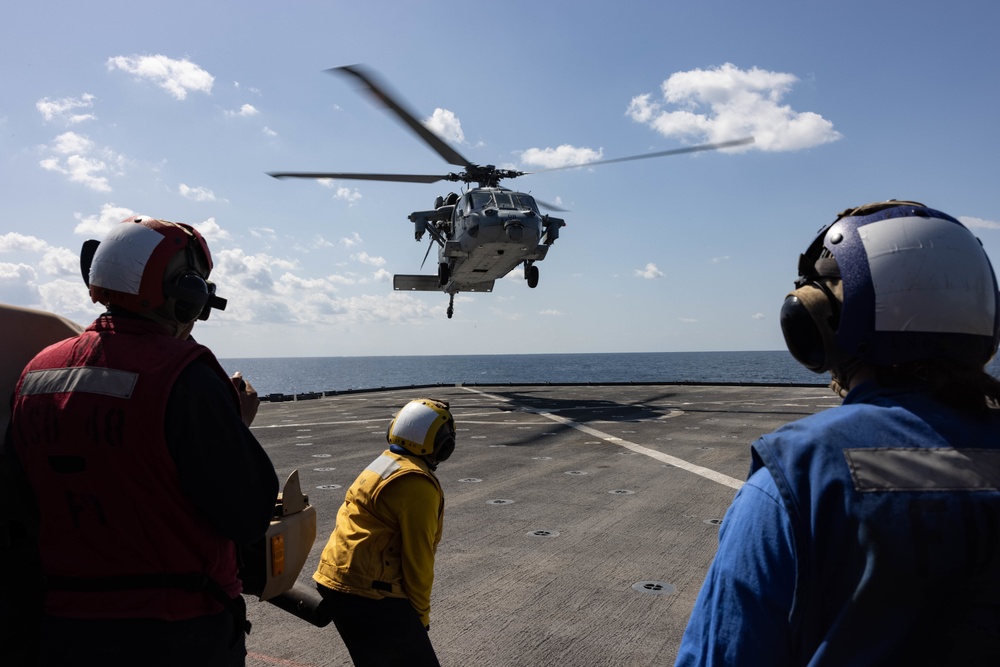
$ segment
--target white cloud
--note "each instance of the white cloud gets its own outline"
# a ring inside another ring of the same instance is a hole
[[[56,158],[46,158],[39,163],[44,169],[68,176],[70,181],[80,183],[96,191],[109,193],[112,189],[106,176],[100,175],[108,169],[108,165],[103,161],[78,155],[71,155],[63,162]]]
[[[216,197],[212,190],[204,187],[190,187],[183,183],[180,183],[178,189],[180,194],[185,197],[197,201],[216,201]]]
[[[79,108],[92,108],[95,96],[86,92],[80,98],[73,98],[69,97],[52,100],[48,98],[43,98],[36,103],[36,107],[46,122],[50,122],[54,119],[64,117],[68,111]],[[65,119],[68,123],[73,124],[97,118],[92,114],[74,114]]]
[[[37,287],[38,274],[34,268],[24,263],[14,263],[0,262],[0,302],[12,304],[38,307],[40,297]]]
[[[571,145],[565,144],[555,148],[531,148],[521,153],[521,162],[527,165],[534,165],[545,168],[553,168],[578,165],[582,165],[600,159],[603,153],[603,149],[595,150],[584,147],[575,147]]]
[[[386,261],[383,257],[371,256],[366,252],[361,252],[350,256],[352,260],[365,264],[377,267],[381,267],[385,265]]]
[[[337,199],[344,200],[352,204],[353,204],[360,200],[362,197],[361,193],[356,189],[352,189],[347,187],[338,187],[334,196]]]
[[[547,309],[545,310],[539,311],[539,314],[545,316],[561,316],[563,315],[562,311],[557,310],[553,309]]]
[[[764,151],[788,151],[807,148],[838,140],[842,135],[833,129],[833,124],[816,113],[796,111],[781,101],[799,79],[795,75],[754,68],[743,71],[729,62],[717,68],[673,73],[662,85],[662,102],[654,101],[649,93],[633,97],[626,113],[635,121],[648,125],[664,136],[701,141],[718,142],[754,136],[754,145],[725,149],[733,152],[749,150],[752,146]]]
[[[56,313],[79,323],[89,324],[97,315],[104,310],[101,305],[93,303],[89,296],[86,285],[79,274],[79,265],[77,265],[76,275],[75,279],[60,279],[38,285],[39,303],[38,307],[42,310]]]
[[[276,137],[278,136],[277,132],[273,131],[269,127],[265,126],[262,131],[266,136],[271,137]]]
[[[0,235],[0,253],[17,252],[42,252],[49,247],[48,243],[35,237],[25,235],[15,232],[11,232],[6,234]]]
[[[1000,229],[1000,222],[988,220],[976,217],[966,216],[958,216],[958,220],[971,229]]]
[[[332,274],[325,277],[329,282],[336,285],[353,285],[358,282],[352,277],[338,274]]]
[[[93,148],[94,144],[88,137],[72,132],[66,132],[56,137],[50,147],[52,150],[65,155],[75,153],[83,153],[88,151]]]
[[[693,318],[687,317],[678,317],[679,321],[685,324],[690,324],[695,323],[699,320]]]
[[[751,319],[757,320],[761,320],[766,318],[766,316],[762,313],[758,312],[751,316]]]
[[[79,221],[74,230],[75,234],[95,236],[99,239],[103,239],[111,230],[113,226],[136,214],[133,210],[110,203],[103,204],[99,215],[87,216],[77,212],[72,215]]]
[[[70,310],[76,311],[80,307],[81,286],[79,254],[66,248],[54,246],[39,238],[12,232],[0,236],[0,254],[13,254],[23,260],[16,262],[0,262],[0,301],[49,309],[50,302],[45,300],[45,285],[40,281],[43,276],[50,277],[49,283],[60,282],[63,277],[72,277],[68,284],[73,285],[75,302]],[[64,313],[66,308],[53,311]]]
[[[55,137],[51,145],[41,147],[65,157],[51,156],[40,160],[39,165],[44,169],[68,176],[70,181],[80,183],[98,192],[108,192],[112,190],[107,175],[116,169],[120,172],[125,163],[125,157],[107,148],[98,149],[88,137],[74,132],[66,132]]]
[[[256,238],[262,238],[272,240],[276,239],[277,237],[275,230],[267,227],[260,227],[256,228],[250,228],[250,234]]]
[[[339,243],[346,247],[351,247],[362,244],[363,242],[360,236],[357,232],[353,232],[350,237],[343,237],[339,239]]]
[[[80,275],[80,254],[65,248],[55,247],[48,247],[37,265],[45,274],[52,275]]]
[[[663,277],[664,273],[658,269],[654,263],[647,263],[644,269],[636,269],[634,272],[634,276],[646,279],[654,279]]]
[[[110,57],[106,63],[109,70],[118,69],[151,81],[167,91],[178,100],[185,100],[189,91],[211,93],[214,77],[197,65],[186,59],[176,60],[163,55],[149,55],[143,56],[134,55]]]
[[[713,263],[716,264],[726,262],[730,260],[730,256],[718,256],[720,257],[715,257],[710,260],[712,264]]]
[[[453,112],[442,108],[436,108],[431,117],[424,120],[423,124],[432,132],[446,141],[457,143],[464,143],[465,137],[459,120]]]
[[[375,282],[380,283],[392,283],[392,274],[388,271],[382,268],[374,273],[373,278]]]
[[[227,111],[224,113],[228,116],[236,116],[247,117],[256,115],[260,112],[252,105],[248,104],[243,104],[238,111]]]
[[[335,199],[346,201],[352,205],[362,198],[360,191],[356,189],[352,189],[348,187],[340,186],[336,180],[327,178],[320,178],[316,181],[322,186],[335,191],[334,196]]]
[[[341,287],[370,282],[336,274],[318,278],[302,276],[296,263],[263,254],[249,255],[239,249],[224,249],[216,253],[216,268],[212,278],[218,285],[218,294],[229,301],[224,317],[229,321],[259,324],[271,323],[310,326],[372,322],[398,323],[440,317],[439,309],[433,310],[421,299],[380,287],[375,294],[348,296],[339,294]],[[387,278],[388,273],[381,269],[374,274],[376,282]]]
[[[210,250],[213,242],[225,240],[229,240],[231,237],[230,233],[219,226],[214,217],[210,217],[201,223],[193,225],[206,239],[209,243]]]

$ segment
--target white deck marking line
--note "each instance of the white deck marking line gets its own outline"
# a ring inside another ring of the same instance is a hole
[[[634,452],[674,466],[725,486],[738,490],[744,482],[728,476],[708,468],[696,465],[684,460],[603,432],[554,414],[525,406],[524,410],[578,430]],[[509,403],[514,402],[503,397],[486,393],[470,387],[461,387],[467,391],[475,393]]]

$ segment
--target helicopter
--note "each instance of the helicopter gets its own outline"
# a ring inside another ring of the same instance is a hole
[[[426,234],[431,238],[421,269],[436,243],[438,247],[438,267],[436,275],[393,275],[393,288],[398,291],[441,291],[449,294],[448,319],[454,315],[454,296],[460,292],[492,292],[495,282],[521,265],[528,288],[538,287],[539,271],[535,263],[543,260],[565,224],[565,220],[541,212],[540,207],[557,212],[567,212],[560,207],[537,200],[532,195],[500,186],[503,180],[537,173],[726,148],[754,143],[752,137],[624,157],[556,167],[529,172],[472,163],[441,138],[432,132],[368,69],[358,64],[333,68],[326,71],[352,77],[361,83],[363,89],[388,109],[446,162],[463,168],[461,172],[438,175],[328,172],[267,172],[275,178],[363,180],[418,183],[459,182],[471,187],[436,198],[432,209],[412,212],[407,218],[414,224],[415,239],[420,243]]]

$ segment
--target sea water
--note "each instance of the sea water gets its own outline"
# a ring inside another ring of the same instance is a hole
[[[240,371],[262,395],[274,393],[289,394],[437,384],[536,384],[662,382],[777,384],[828,384],[828,376],[814,374],[797,363],[787,351],[760,351],[756,352],[705,352],[472,355],[222,359],[221,363],[229,373]]]

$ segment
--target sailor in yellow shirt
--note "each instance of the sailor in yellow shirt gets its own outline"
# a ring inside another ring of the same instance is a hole
[[[363,470],[348,491],[337,516],[336,524],[313,577],[324,600],[321,611],[333,620],[356,666],[380,665],[435,666],[439,664],[428,636],[435,553],[442,534],[444,501],[442,489],[433,471],[452,454],[455,446],[455,425],[447,402],[418,398],[402,408],[387,428],[389,448]]]

